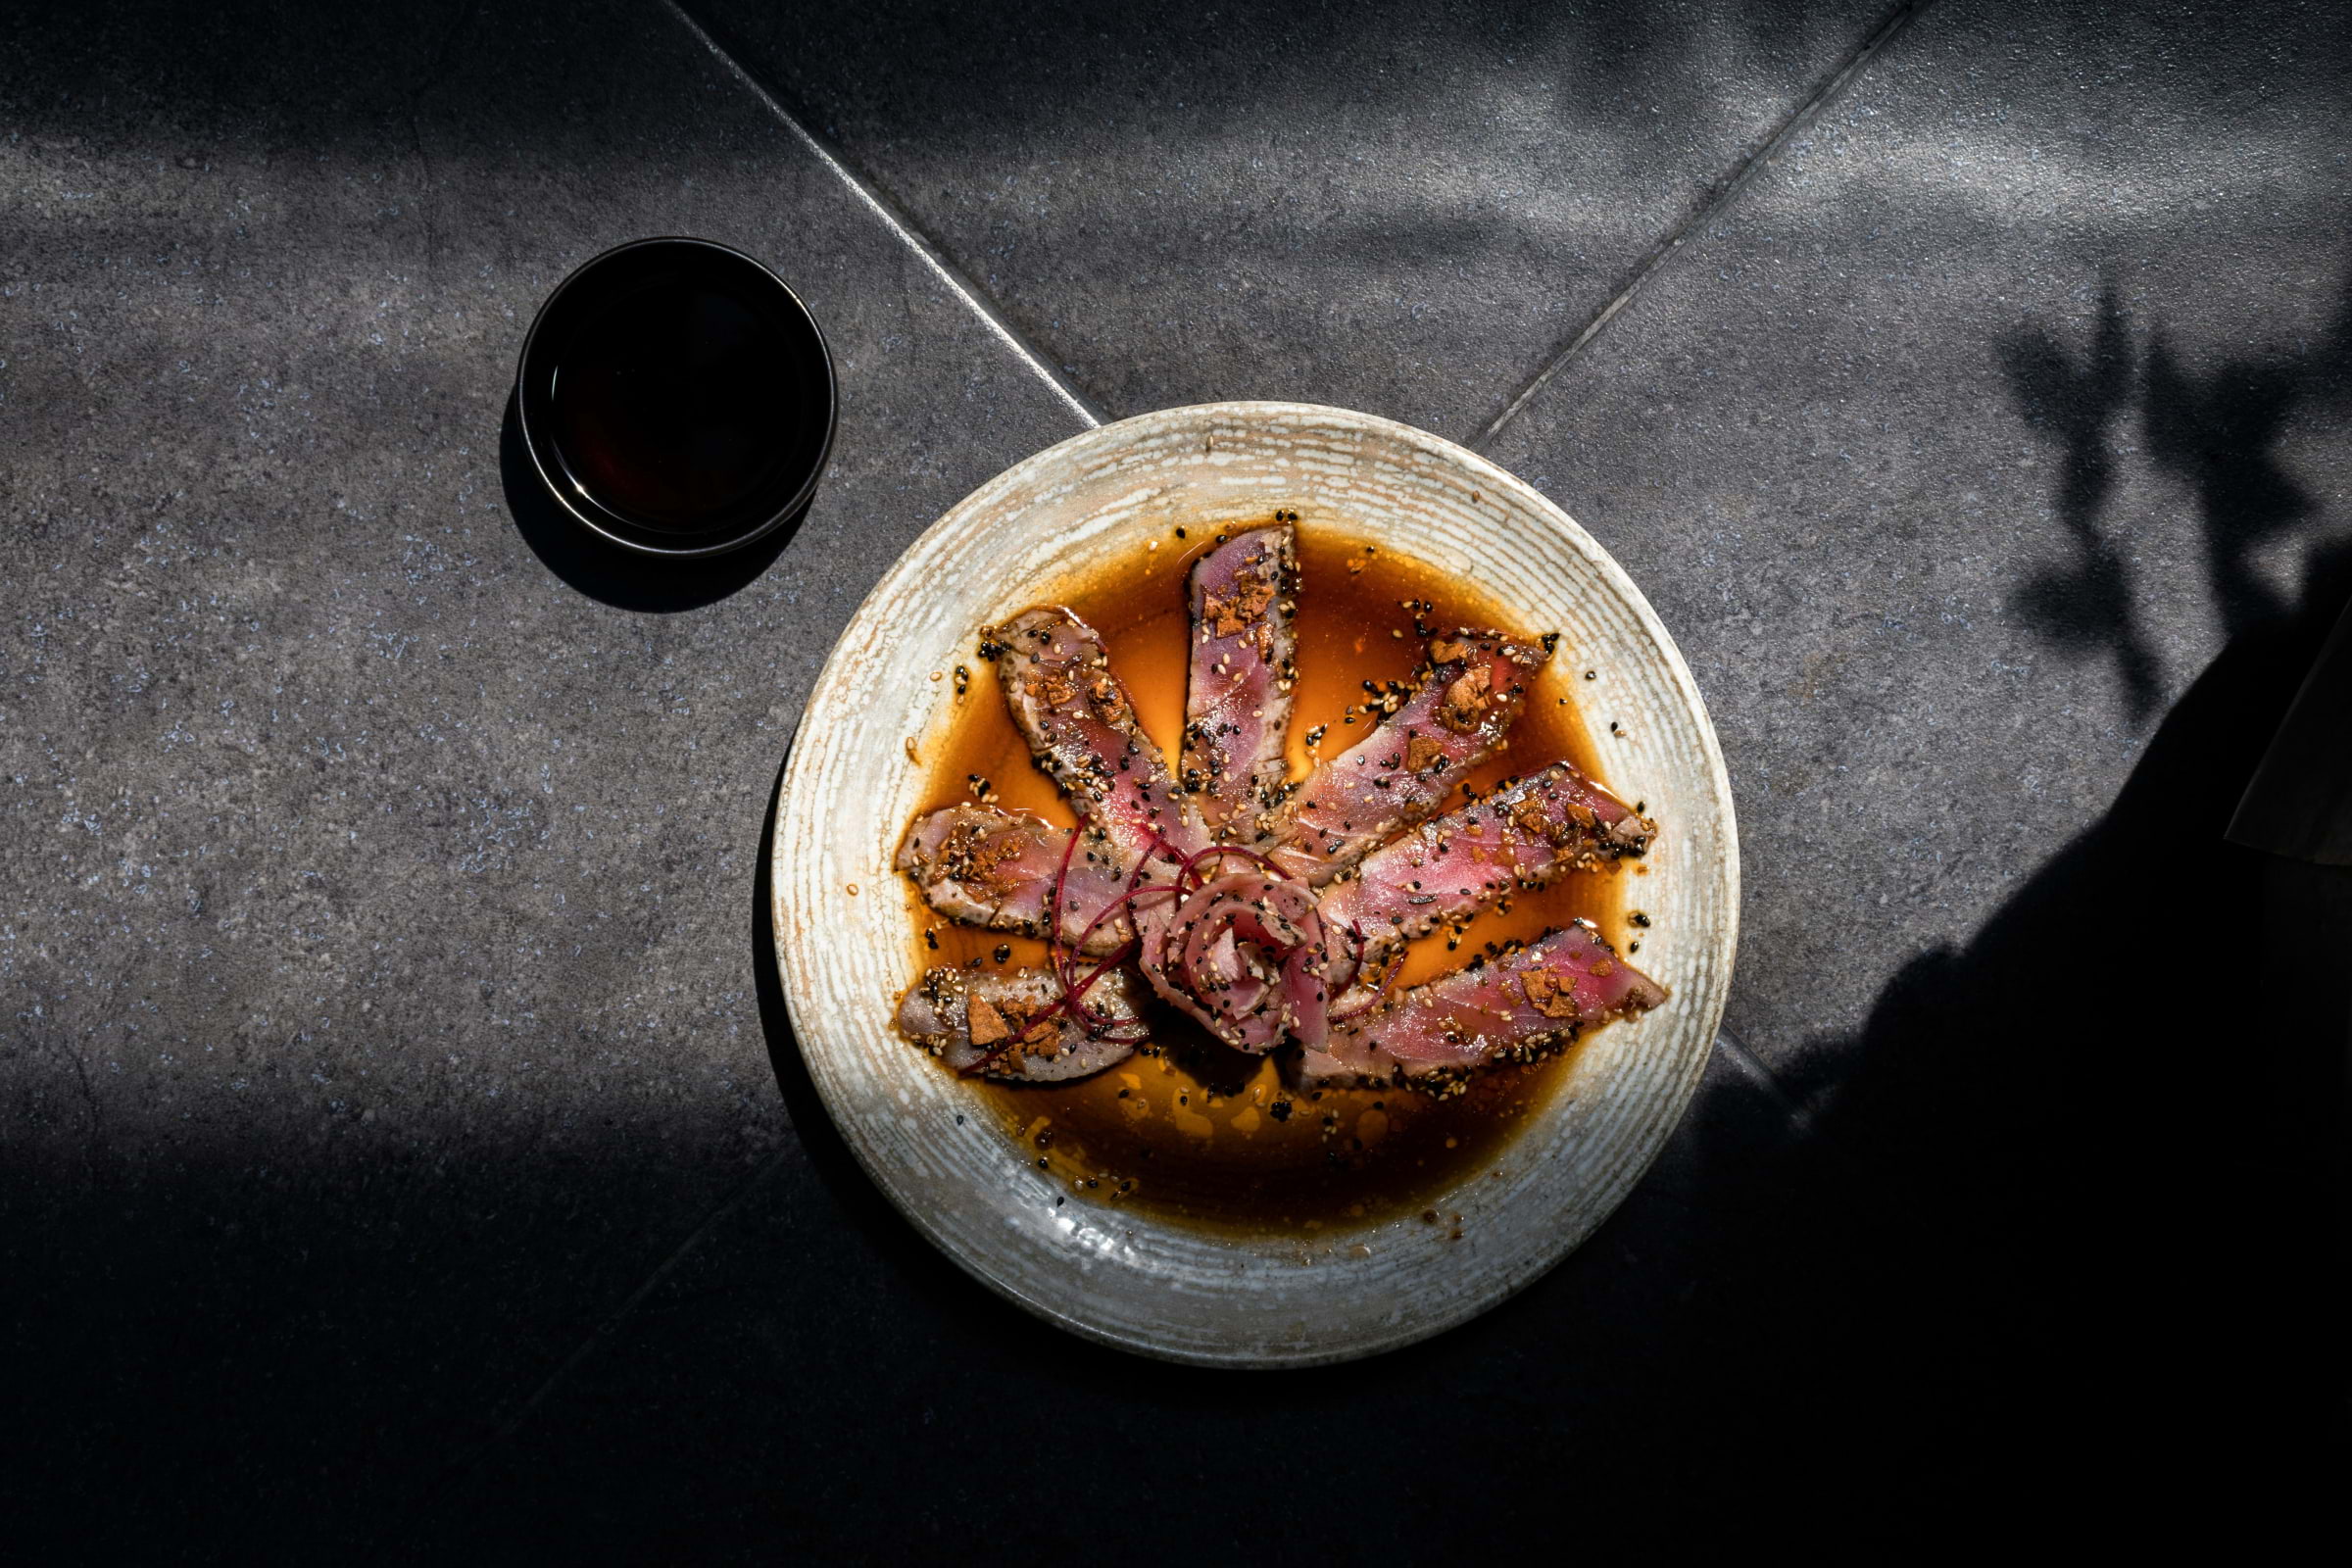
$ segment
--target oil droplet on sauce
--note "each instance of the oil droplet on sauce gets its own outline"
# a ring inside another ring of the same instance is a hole
[[[967,1087],[1032,1162],[1040,1159],[1087,1198],[1231,1234],[1311,1234],[1371,1224],[1428,1208],[1444,1190],[1488,1165],[1548,1101],[1575,1053],[1473,1076],[1465,1093],[1443,1100],[1399,1088],[1292,1091],[1271,1059],[1233,1052],[1166,1008],[1152,1012],[1157,1052],[1073,1084],[1017,1086],[971,1079]],[[1360,683],[1410,682],[1424,649],[1405,600],[1429,603],[1426,625],[1494,627],[1532,641],[1550,628],[1522,626],[1442,571],[1309,525],[1298,526],[1298,685],[1288,750],[1292,778],[1310,772],[1305,735],[1324,725],[1319,757],[1335,758],[1366,734],[1379,715],[1354,710],[1369,695]],[[1216,545],[1218,532],[1190,528],[1111,573],[1044,587],[1036,603],[1064,603],[1100,631],[1145,728],[1171,759],[1180,749],[1188,654],[1184,583],[1193,561]],[[967,799],[970,775],[989,778],[1001,804],[1069,826],[1074,820],[1009,718],[992,664],[973,660],[970,700],[958,705],[927,774],[925,811]],[[1617,872],[1579,872],[1479,916],[1449,951],[1445,929],[1414,945],[1396,986],[1416,984],[1458,967],[1490,944],[1531,939],[1577,918],[1591,921],[1622,952],[1629,935]],[[1465,782],[1480,793],[1562,757],[1606,783],[1570,687],[1584,666],[1564,644],[1539,674],[1507,753],[1488,760]],[[910,981],[928,965],[979,961],[984,970],[1045,965],[1044,943],[939,921],[903,881],[910,914]],[[1054,1129],[1049,1149],[1034,1145],[1041,1118]],[[924,924],[937,929],[937,952],[922,943]],[[1013,953],[1001,966],[993,955],[1007,942]]]

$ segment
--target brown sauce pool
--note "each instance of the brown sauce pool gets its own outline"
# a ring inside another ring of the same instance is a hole
[[[1092,1199],[1228,1233],[1303,1235],[1337,1230],[1416,1212],[1443,1224],[1437,1195],[1488,1163],[1546,1103],[1570,1054],[1473,1076],[1466,1094],[1442,1099],[1402,1089],[1289,1091],[1274,1061],[1231,1051],[1169,1008],[1154,1009],[1155,1051],[1070,1085],[1011,1085],[971,1079],[974,1104],[1038,1163]],[[1410,681],[1424,648],[1405,601],[1424,602],[1427,625],[1495,627],[1533,641],[1549,628],[1521,626],[1440,570],[1308,524],[1298,525],[1298,681],[1290,741],[1292,778],[1311,769],[1305,735],[1326,725],[1319,756],[1336,757],[1367,732],[1365,682]],[[1061,588],[1055,597],[1099,630],[1146,729],[1172,760],[1179,748],[1187,674],[1186,579],[1190,566],[1222,533],[1168,534],[1121,570]],[[1009,717],[992,665],[971,653],[956,674],[952,713],[919,748],[929,779],[924,811],[971,798],[978,777],[1001,803],[1068,826],[1074,819]],[[1414,945],[1396,986],[1415,984],[1461,965],[1486,945],[1532,938],[1574,919],[1590,920],[1623,953],[1637,945],[1623,871],[1578,872],[1479,915],[1449,952],[1444,928]],[[1466,787],[1481,792],[1562,758],[1606,783],[1577,703],[1587,666],[1564,641],[1541,674],[1505,748],[1470,774]],[[912,917],[913,973],[938,962],[1008,968],[1046,964],[1045,943],[955,924],[938,915],[900,878]]]

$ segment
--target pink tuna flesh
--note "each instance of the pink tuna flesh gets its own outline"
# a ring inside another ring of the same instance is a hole
[[[1287,773],[1285,748],[1296,677],[1292,615],[1298,589],[1294,530],[1286,523],[1238,533],[1194,564],[1188,583],[1191,636],[1185,729],[1180,776],[1209,827],[1227,838],[1254,837],[1257,815],[1278,798]]]
[[[1048,912],[1057,876],[1062,883],[1060,940],[1096,956],[1113,952],[1133,934],[1123,910],[1097,920],[1126,891],[1134,864],[1100,828],[1080,829],[1074,846],[1071,833],[1028,812],[975,805],[958,805],[928,813],[914,821],[900,849],[896,866],[913,880],[932,908],[959,922],[1044,939],[1050,932]]]
[[[1351,931],[1363,940],[1365,968],[1376,968],[1405,944],[1446,923],[1462,921],[1511,893],[1540,889],[1567,870],[1592,869],[1647,850],[1656,826],[1563,760],[1407,833],[1366,856],[1350,876],[1325,889],[1321,913],[1333,932]]]
[[[1507,641],[1497,633],[1463,630],[1431,639],[1431,663],[1416,690],[1371,735],[1310,775],[1270,819],[1273,858],[1285,870],[1319,884],[1329,881],[1398,831],[1428,818],[1503,738],[1522,710],[1533,675],[1547,656],[1544,650]]]
[[[1533,1059],[1607,1020],[1646,1010],[1666,999],[1663,990],[1617,956],[1590,927],[1577,923],[1498,958],[1475,960],[1467,967],[1400,994],[1359,1017],[1334,1024],[1323,1047],[1305,1051],[1300,1069],[1304,1080],[1389,1082],[1453,1074],[1500,1062]]]
[[[895,1020],[901,1032],[961,1072],[1018,1082],[1054,1082],[1086,1076],[1125,1059],[1148,1038],[1138,1010],[1144,990],[1130,970],[1109,970],[1080,999],[1091,1017],[1084,1022],[1058,1004],[1064,993],[1052,971],[1037,969],[976,974],[942,965],[930,970],[902,997]]]
[[[1163,756],[1138,722],[1126,689],[1110,671],[1100,636],[1066,608],[1040,606],[983,633],[984,652],[994,648],[1009,710],[1041,766],[1061,789],[1082,820],[1105,833],[1111,846],[1132,862],[1159,851],[1182,858],[1209,842],[1198,813],[1170,777]]]

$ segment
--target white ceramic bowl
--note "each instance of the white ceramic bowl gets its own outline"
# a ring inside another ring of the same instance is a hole
[[[1739,906],[1736,829],[1726,770],[1700,697],[1669,635],[1626,573],[1574,521],[1526,484],[1468,451],[1409,426],[1335,408],[1237,402],[1170,410],[1098,428],[1025,460],[980,488],[924,532],[866,599],[822,669],[800,724],[778,807],[771,874],[780,970],[802,1054],[826,1106],[866,1171],[922,1232],[976,1278],[1041,1316],[1093,1340],[1184,1362],[1263,1367],[1338,1361],[1396,1348],[1466,1320],[1532,1281],[1575,1248],[1619,1202],[1667,1140],[1700,1075],[1731,979]],[[1561,659],[1606,672],[1607,712],[1627,733],[1601,736],[1607,781],[1660,823],[1641,900],[1653,918],[1639,962],[1671,992],[1662,1009],[1601,1030],[1578,1053],[1544,1113],[1439,1202],[1462,1215],[1461,1239],[1411,1218],[1302,1240],[1235,1241],[1096,1200],[1028,1163],[987,1115],[971,1115],[973,1093],[891,1029],[894,999],[914,977],[907,892],[890,860],[924,788],[905,741],[944,732],[952,692],[927,674],[972,659],[976,631],[1181,525],[1266,514],[1276,507],[1457,574],[1531,628],[1562,631]]]

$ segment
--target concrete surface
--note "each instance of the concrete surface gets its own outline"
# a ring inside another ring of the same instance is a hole
[[[1591,1544],[1630,1517],[1708,1526],[2114,1500],[2181,1456],[2191,1411],[2277,1489],[2341,1388],[2328,1313],[2328,1060],[2286,1045],[2299,961],[2256,859],[2218,843],[2238,789],[2346,592],[2352,161],[2342,11],[2323,5],[1284,9],[783,7],[602,0],[584,7],[41,11],[21,24],[0,94],[0,486],[18,545],[0,607],[0,1334],[11,1369],[0,1497],[93,1554],[495,1556],[1329,1555],[1363,1533],[1300,1507],[1300,1466],[1383,1506],[1375,1539],[1414,1558],[1508,1546],[1524,1509],[1464,1507],[1449,1453],[1507,1497],[1544,1497]],[[1185,1373],[1081,1347],[1006,1309],[931,1253],[856,1174],[799,1077],[755,915],[760,828],[803,692],[857,599],[930,517],[1008,463],[1105,416],[1210,398],[1283,395],[1369,408],[1468,441],[1638,283],[1485,449],[1574,512],[1648,591],[1699,676],[1740,792],[1748,907],[1727,1048],[1665,1159],[1591,1246],[1480,1323],[1374,1364],[1263,1381]],[[832,473],[797,534],[733,568],[676,579],[585,553],[514,507],[501,424],[519,333],[548,287],[607,244],[672,230],[732,242],[775,264],[826,323],[845,396]],[[812,151],[785,114],[811,124],[1076,392],[1053,384]],[[1041,1514],[1019,1464],[1034,1449],[1118,1467],[1111,1505]],[[2132,1476],[2092,1490],[2084,1451]]]

